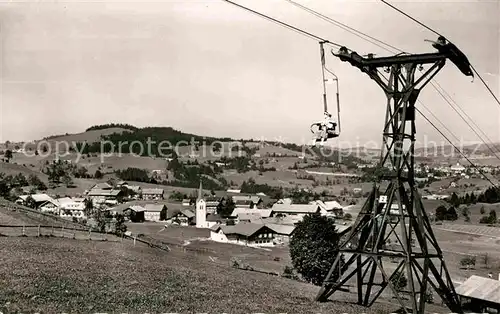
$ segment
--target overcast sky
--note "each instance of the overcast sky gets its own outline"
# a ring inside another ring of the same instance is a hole
[[[23,1],[3,1],[0,5],[1,39],[1,124],[0,141],[31,140],[54,134],[80,132],[91,125],[114,122],[129,123],[138,126],[170,126],[190,133],[238,138],[262,138],[299,142],[310,139],[309,124],[322,118],[321,73],[318,43],[219,0],[133,1]],[[464,51],[495,93],[499,95],[500,1],[464,1],[397,1],[392,3],[444,34]],[[378,1],[295,0],[331,17],[409,52],[431,52],[435,51],[425,39],[435,40],[436,36]],[[342,136],[337,141],[352,142],[380,141],[386,102],[383,92],[364,73],[330,56],[327,64],[340,78]],[[500,141],[500,108],[477,79],[473,82],[449,62],[436,79],[493,141]],[[240,3],[329,39],[343,44],[361,54],[372,52],[378,56],[387,55],[385,51],[299,9],[284,0],[234,0]],[[458,136],[468,141],[478,139],[430,85],[423,91],[420,100]],[[432,140],[441,140],[441,136],[419,116],[417,126],[419,141],[426,135]]]

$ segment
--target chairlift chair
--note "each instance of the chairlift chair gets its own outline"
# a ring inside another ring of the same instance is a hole
[[[324,114],[324,118],[322,121],[311,124],[310,129],[313,134],[313,147],[319,143],[322,147],[328,139],[332,139],[338,137],[340,134],[340,111],[339,94],[338,77],[331,71],[326,68],[325,61],[325,57],[323,44],[326,42],[320,42],[320,48],[322,68],[323,84],[323,92]],[[332,117],[332,114],[328,112],[326,82],[329,81],[325,76],[325,72],[330,73],[333,77],[333,81],[335,81],[337,90],[336,94],[337,106],[337,111],[338,119],[336,123]]]

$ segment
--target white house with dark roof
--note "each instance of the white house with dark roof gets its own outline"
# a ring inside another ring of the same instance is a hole
[[[220,206],[224,198],[213,196],[211,197],[206,197],[205,199],[206,205],[206,209],[208,214],[213,214],[217,213],[217,208],[218,210],[219,204]]]
[[[124,193],[120,190],[106,189],[90,189],[92,190],[88,191],[87,196],[95,203],[103,203],[108,200],[117,200],[118,197]]]
[[[262,198],[260,196],[254,195],[235,195],[231,197],[234,203],[235,203],[236,207],[251,208],[255,206],[259,206],[262,202]],[[242,204],[239,207],[238,204]],[[247,206],[251,205],[250,206],[250,207]]]
[[[248,246],[271,247],[275,245],[274,241],[275,233],[274,231],[265,225],[261,224],[247,223],[242,223],[231,226],[227,226],[218,224],[211,227],[210,230],[210,239],[217,242],[229,243]]]
[[[271,208],[272,212],[272,217],[285,217],[292,218],[296,222],[302,221],[303,217],[308,214],[318,213],[322,215],[327,215],[328,211],[320,206],[316,204],[279,204],[275,203]]]
[[[144,219],[147,221],[160,221],[162,211],[167,211],[167,206],[164,204],[147,204],[143,206],[144,210]],[[166,214],[165,212],[165,216],[166,218]]]
[[[270,217],[272,213],[272,209],[253,209],[239,208],[235,208],[231,214],[230,217],[235,218],[236,222],[244,221],[248,222],[250,220],[257,220]]]
[[[85,217],[84,210],[85,212],[85,203],[83,198],[81,202],[80,199],[74,199],[66,197],[64,198],[57,199],[57,200],[59,204],[59,212],[60,216],[65,217],[74,217],[81,218]]]
[[[35,206],[37,209],[41,206],[47,202],[49,202],[55,205],[58,205],[58,202],[53,198],[46,194],[26,194],[28,195],[23,195],[19,196],[15,202],[22,205],[28,205],[26,201],[30,195],[33,200],[34,200]]]
[[[112,186],[106,182],[101,182],[103,183],[98,183],[91,187],[90,190],[112,190],[113,188],[113,186]]]
[[[343,214],[343,206],[339,203],[336,201],[328,201],[314,200],[316,201],[312,201],[308,204],[317,205],[319,205],[322,209],[326,210],[327,214],[333,216],[337,217],[341,217]]]
[[[164,190],[159,188],[144,188],[146,189],[142,189],[142,198],[145,200],[163,200],[164,198]]]

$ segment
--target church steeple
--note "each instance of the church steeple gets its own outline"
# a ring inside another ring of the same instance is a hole
[[[197,201],[198,201],[203,198],[202,182],[200,179],[200,182],[198,194]]]
[[[199,228],[208,228],[208,226],[206,220],[207,213],[206,210],[206,203],[203,197],[202,183],[200,179],[200,185],[198,193],[198,197],[196,201],[196,227]]]

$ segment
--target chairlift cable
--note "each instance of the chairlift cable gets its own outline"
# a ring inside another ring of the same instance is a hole
[[[415,18],[398,8],[384,0],[379,0],[383,3],[387,5],[408,18],[439,36],[446,37],[441,34],[430,27],[419,21]],[[500,107],[500,101],[496,95],[493,92],[489,86],[471,63],[470,66],[475,74],[477,75],[484,86],[495,100],[495,101]],[[451,41],[448,42],[452,43]]]
[[[271,17],[262,13],[258,12],[254,10],[229,0],[221,0],[223,1],[238,7],[259,16],[296,32],[315,40],[321,42],[334,46],[338,48],[342,47],[342,45],[341,45],[318,36],[299,28]]]
[[[483,171],[474,164],[457,146],[450,141],[448,137],[438,128],[417,108],[415,106],[415,110],[430,124],[451,144],[459,154],[461,154],[463,158],[465,158],[480,174],[496,188],[498,188],[496,184],[491,181],[491,179],[486,176]]]
[[[314,10],[296,2],[291,0],[285,0],[293,5],[314,15],[322,19],[343,29],[352,34],[373,44],[391,53],[394,53],[393,49],[394,50],[400,53],[407,53],[402,50],[383,41],[369,35],[353,28],[339,21],[322,14]],[[392,50],[386,48],[390,47]]]
[[[347,31],[352,34],[373,44],[391,53],[395,53],[391,50],[381,45],[384,45],[402,53],[408,53],[401,49],[369,35],[363,32],[349,26],[339,21],[329,17],[303,5],[291,0],[284,0],[330,23]],[[469,123],[453,106],[438,88],[438,86],[465,115],[474,125],[488,140],[497,151],[500,152],[500,150],[494,146],[492,142],[485,133],[453,98],[438,82],[435,78],[430,83],[432,86],[439,94],[457,113],[460,117],[497,158],[500,160],[500,157],[493,151],[491,147],[477,132]],[[477,72],[471,64],[471,67],[479,78],[483,81],[481,76]],[[492,95],[496,98],[489,87],[485,84]],[[370,40],[366,39],[365,37],[372,39]],[[447,127],[446,129],[451,133],[451,132]],[[436,116],[435,119],[440,121]],[[431,113],[430,109],[426,109]],[[443,126],[445,125],[441,122],[440,122]],[[436,32],[436,34],[441,35]]]

